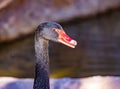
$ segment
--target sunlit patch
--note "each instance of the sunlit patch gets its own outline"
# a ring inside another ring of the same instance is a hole
[[[114,84],[118,85],[116,84],[114,79],[116,78],[112,77],[108,77],[96,76],[92,76],[94,77],[89,77],[81,79],[80,83],[81,81],[81,85],[79,89],[118,89],[120,88],[116,88],[118,87],[114,85]]]

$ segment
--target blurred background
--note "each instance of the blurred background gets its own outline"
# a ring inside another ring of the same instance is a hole
[[[36,28],[41,22],[48,21],[55,21],[61,24],[66,32],[71,38],[75,39],[78,43],[78,44],[74,50],[61,44],[58,44],[51,42],[49,47],[50,51],[50,65],[51,77],[57,78],[64,77],[82,77],[98,75],[106,75],[110,76],[112,75],[116,76],[120,76],[120,0],[0,0],[0,76],[24,77],[24,78],[29,77],[33,78],[34,74],[34,65],[35,60],[34,51],[34,32]]]

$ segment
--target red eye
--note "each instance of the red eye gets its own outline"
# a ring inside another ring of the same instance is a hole
[[[51,29],[54,31],[57,29],[53,28]]]

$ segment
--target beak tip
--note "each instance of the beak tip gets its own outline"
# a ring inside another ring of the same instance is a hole
[[[72,39],[70,43],[76,46],[77,45],[77,41],[73,40]]]

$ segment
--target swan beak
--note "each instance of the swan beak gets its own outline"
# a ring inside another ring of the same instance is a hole
[[[57,29],[54,30],[59,34],[58,40],[59,42],[72,48],[76,48],[75,47],[77,44],[77,42],[68,36],[64,31]]]

